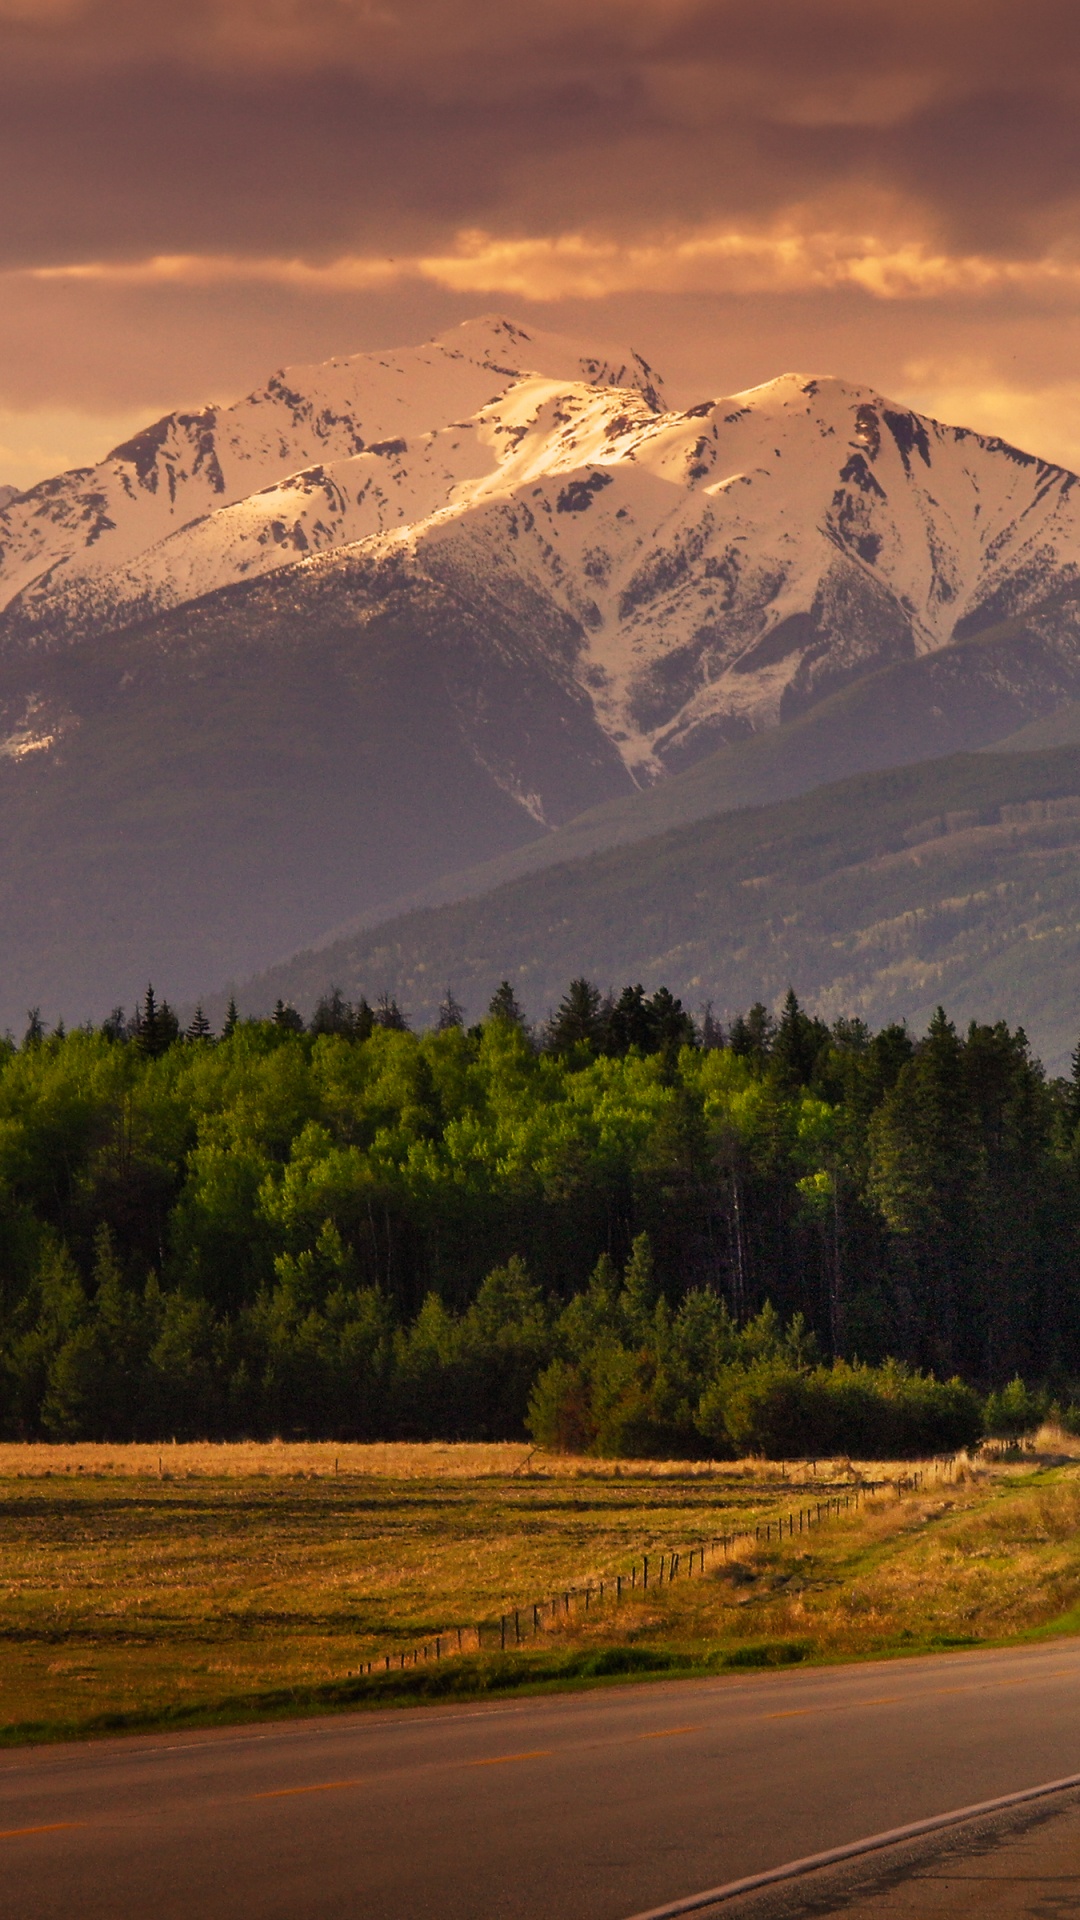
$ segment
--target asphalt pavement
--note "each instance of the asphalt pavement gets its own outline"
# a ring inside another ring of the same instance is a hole
[[[237,1728],[7,1751],[0,1755],[0,1913],[8,1920],[399,1920],[620,1920],[704,1889],[888,1829],[1080,1771],[1080,1642],[1065,1640],[1019,1649],[679,1682],[644,1683],[488,1703],[380,1711]]]

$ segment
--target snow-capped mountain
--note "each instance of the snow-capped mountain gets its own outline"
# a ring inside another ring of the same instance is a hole
[[[7,508],[19,495],[20,489],[10,484],[2,484],[0,488],[0,512]]]
[[[458,482],[493,464],[477,444],[479,434],[499,435],[495,402],[523,382],[573,387],[604,386],[641,395],[654,407],[661,403],[655,376],[636,355],[604,356],[570,342],[494,319],[470,322],[417,349],[356,355],[320,365],[282,369],[262,388],[230,407],[169,414],[112,451],[98,467],[72,470],[6,502],[0,521],[0,609],[8,609],[8,630],[38,634],[88,630],[172,605],[320,549],[352,541],[425,515],[449,498]]]
[[[0,515],[0,641],[53,644],[130,625],[243,581],[291,566],[301,595],[306,574],[360,560],[376,599],[380,571],[399,588],[403,571],[526,627],[539,604],[568,636],[571,675],[636,781],[803,709],[847,679],[1029,609],[1079,578],[1080,495],[1074,475],[989,438],[934,422],[842,380],[793,375],[680,412],[665,411],[658,376],[634,353],[597,351],[497,319],[471,322],[418,349],[358,356],[279,374],[234,407],[168,416],[113,452],[99,468],[63,475],[15,498]]]
[[[495,318],[470,322],[423,346],[288,370],[233,406],[167,415],[102,461],[15,495],[0,510],[0,921],[6,930],[0,1026],[37,1001],[80,1019],[155,981],[177,998],[261,967],[346,921],[518,848],[598,807],[589,846],[628,841],[640,807],[680,788],[660,782],[720,747],[777,743],[738,802],[803,791],[823,778],[987,743],[1080,694],[1080,490],[1073,475],[994,440],[938,424],[844,380],[789,374],[753,390],[673,411],[657,376],[635,353],[567,341]]]

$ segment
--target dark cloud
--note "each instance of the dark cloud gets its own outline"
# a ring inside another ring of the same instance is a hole
[[[595,335],[631,337],[665,366],[683,394],[753,383],[790,364],[848,372],[904,396],[909,364],[941,365],[940,391],[951,396],[966,352],[988,397],[1011,380],[1034,391],[1070,377],[1080,343],[1080,286],[1022,266],[1074,255],[1080,192],[1080,9],[1074,0],[536,0],[514,7],[501,0],[0,0],[0,325],[0,406],[156,407],[239,392],[281,362],[416,338],[491,306]],[[824,267],[822,277],[740,285],[706,263],[698,282],[652,270],[589,298],[530,279],[424,282],[411,267],[398,284],[249,284],[211,276],[157,286],[29,279],[21,270],[186,254],[246,261],[452,254],[467,228],[511,241],[571,233],[625,248],[690,231],[760,232],[773,226],[813,235],[867,235],[881,249],[1010,264],[964,293],[916,267],[903,297]]]
[[[1043,243],[1080,188],[1080,8],[1050,0],[714,0],[539,5],[515,9],[478,0],[191,0],[92,0],[67,6],[0,1],[0,262],[51,263],[152,251],[319,252],[353,245],[394,250],[437,242],[462,226],[604,222],[624,231],[636,222],[767,216],[796,200],[872,186],[916,206],[928,226],[988,248]]]

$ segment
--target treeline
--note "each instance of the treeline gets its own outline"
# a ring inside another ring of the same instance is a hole
[[[791,993],[776,1019],[759,1005],[724,1030],[708,1015],[697,1025],[670,994],[631,987],[615,998],[577,980],[542,1033],[532,1033],[506,983],[473,1028],[448,994],[436,1030],[413,1034],[393,1001],[353,1006],[331,991],[307,1024],[283,1005],[268,1022],[229,1018],[220,1037],[198,1013],[186,1033],[151,992],[130,1021],[117,1010],[101,1028],[47,1034],[35,1015],[21,1044],[0,1048],[0,1430],[7,1435],[119,1439],[204,1436],[515,1437],[612,1453],[915,1452],[1030,1426],[1080,1378],[1080,1082],[1048,1081],[1021,1033],[1000,1023],[959,1034],[941,1012],[924,1035],[810,1018]]]

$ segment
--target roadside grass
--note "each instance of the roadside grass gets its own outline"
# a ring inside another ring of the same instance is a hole
[[[862,1481],[895,1481],[909,1465],[555,1461],[523,1447],[0,1447],[0,1743],[431,1699],[519,1687],[609,1684],[633,1675],[689,1673],[887,1655],[1080,1630],[1080,1475],[1069,1443],[1044,1434],[1036,1457],[964,1464],[915,1495],[886,1488],[807,1533],[711,1554],[704,1573],[630,1593],[619,1607],[573,1604],[520,1649],[489,1650],[401,1668],[402,1652],[528,1603],[629,1569],[632,1560],[745,1529]]]

